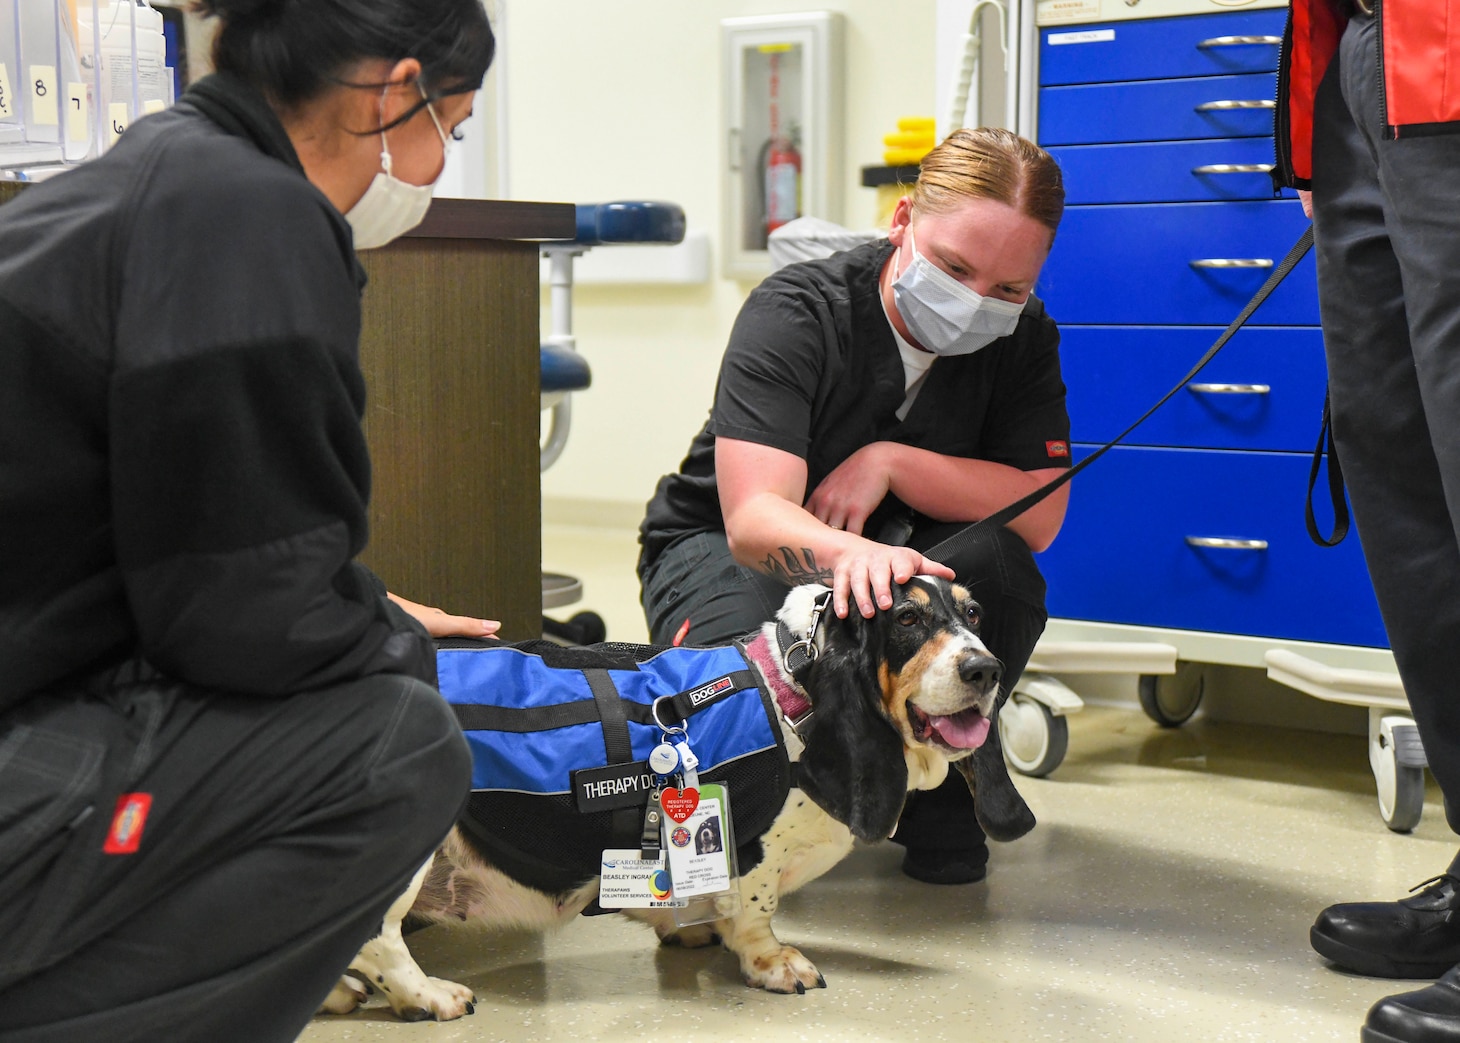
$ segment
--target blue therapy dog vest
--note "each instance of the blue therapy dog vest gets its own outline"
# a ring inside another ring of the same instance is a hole
[[[694,649],[608,643],[574,649],[542,641],[518,644],[459,647],[465,642],[444,642],[437,655],[439,687],[455,711],[473,753],[472,792],[460,825],[491,862],[519,882],[550,893],[568,890],[597,875],[603,849],[637,846],[651,785],[646,759],[663,734],[651,707],[661,697],[659,720],[687,728],[702,782],[724,782],[730,787],[735,835],[743,845],[761,836],[779,812],[789,789],[790,770],[775,704],[738,647]]]

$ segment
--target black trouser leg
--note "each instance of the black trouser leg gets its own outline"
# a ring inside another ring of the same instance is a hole
[[[670,644],[688,621],[681,643],[690,647],[722,646],[753,632],[776,615],[790,588],[777,580],[735,562],[723,532],[707,532],[682,538],[664,550],[642,574],[641,598],[652,644]]]
[[[1006,666],[1000,693],[1001,706],[1022,674],[1047,621],[1044,580],[1027,545],[1011,531],[1001,528],[954,560],[945,561],[984,609],[983,642]],[[986,839],[974,816],[974,801],[963,775],[951,771],[948,779],[938,789],[912,793],[893,840],[908,846],[928,850],[959,850],[981,846]],[[964,527],[952,524],[929,526],[915,531],[908,544],[922,552]]]
[[[105,699],[77,696],[33,701],[2,723],[71,735],[106,737],[106,784],[98,794],[97,810],[28,890],[0,909],[0,939],[25,925],[27,904],[45,891],[46,879],[70,879],[72,887],[46,896],[58,928],[30,958],[34,967],[0,992],[0,1039],[7,1043],[186,1043],[190,1041],[267,1043],[293,1041],[360,946],[379,929],[382,915],[452,825],[469,789],[470,756],[450,710],[435,689],[406,677],[381,676],[280,700],[243,699],[154,684],[109,692]],[[102,854],[117,792],[149,793],[153,801],[135,854]]]
[[[1313,193],[1320,301],[1330,379],[1335,437],[1358,531],[1396,661],[1433,772],[1447,798],[1452,828],[1460,830],[1460,701],[1455,692],[1460,669],[1460,550],[1455,519],[1460,518],[1460,210],[1460,135],[1384,138],[1378,79],[1377,32],[1372,17],[1358,16],[1350,24],[1316,101]]]

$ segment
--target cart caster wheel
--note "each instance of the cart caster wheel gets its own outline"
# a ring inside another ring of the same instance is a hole
[[[1200,663],[1178,662],[1175,675],[1142,675],[1139,679],[1139,698],[1142,708],[1149,718],[1162,727],[1175,728],[1186,722],[1199,707],[1204,692],[1204,674]]]
[[[1020,692],[1014,692],[999,713],[998,720],[1001,743],[1010,765],[1022,774],[1035,777],[1045,777],[1059,766],[1067,753],[1069,737],[1066,717],[1053,715],[1046,705]]]
[[[1376,782],[1380,816],[1390,830],[1403,833],[1412,831],[1421,819],[1425,797],[1424,754],[1419,741],[1417,728],[1411,723],[1398,723],[1406,719],[1385,718],[1380,728],[1370,741],[1369,758]]]

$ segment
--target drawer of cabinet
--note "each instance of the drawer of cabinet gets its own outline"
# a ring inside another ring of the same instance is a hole
[[[1089,85],[1046,87],[1039,90],[1038,139],[1043,146],[1239,137],[1272,137],[1276,91],[1275,73],[1176,79]]]
[[[1048,150],[1062,169],[1067,205],[1116,203],[1242,200],[1268,200],[1275,197],[1270,172],[1275,154],[1271,138],[1216,138],[1193,141],[1065,146],[1052,146]],[[1283,190],[1287,198],[1297,198],[1293,190]]]
[[[1127,438],[1125,444],[1138,445],[1310,452],[1317,439],[1326,385],[1326,372],[1321,329],[1304,327],[1268,328],[1248,326],[1239,331],[1200,373]],[[1105,443],[1119,435],[1185,375],[1222,331],[1216,327],[1102,327],[1062,325],[1060,355],[1073,436],[1083,442]]]
[[[1308,225],[1298,201],[1275,200],[1263,202],[1190,203],[1069,207],[1066,211],[1036,290],[1056,322],[1097,325],[1226,325],[1237,315]],[[1319,324],[1315,264],[1311,250],[1251,318],[1254,325],[1315,326]]]
[[[1057,617],[1385,648],[1387,641],[1357,538],[1353,534],[1336,548],[1320,548],[1306,535],[1303,508],[1310,459],[1300,454],[1118,447],[1074,479],[1068,515],[1056,543],[1037,558],[1048,583],[1048,610]],[[1077,458],[1090,449],[1076,446]]]
[[[1067,28],[1048,28],[1040,33],[1040,85],[1055,85],[1274,71],[1277,67],[1279,47],[1284,28],[1286,10],[1268,10],[1091,24]]]

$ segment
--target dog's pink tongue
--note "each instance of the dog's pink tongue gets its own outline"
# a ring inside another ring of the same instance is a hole
[[[966,714],[961,716],[962,720],[956,717],[935,715],[930,717],[931,725],[945,742],[954,748],[975,749],[982,745],[986,739],[990,728],[990,719],[982,715]]]

